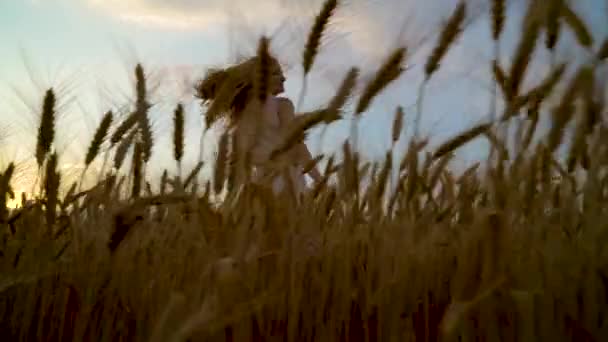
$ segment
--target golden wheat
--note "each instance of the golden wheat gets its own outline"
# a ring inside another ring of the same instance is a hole
[[[532,18],[523,32],[514,56],[509,75],[509,80],[508,87],[509,85],[508,98],[509,100],[518,95],[520,87],[536,46],[537,39],[540,33],[540,25],[539,20]]]
[[[185,122],[183,105],[180,102],[175,108],[173,121],[174,125],[173,138],[173,156],[176,163],[180,164],[181,169],[181,162],[184,155],[184,128]]]
[[[550,50],[554,50],[559,38],[560,31],[561,25],[561,19],[562,8],[564,4],[562,0],[556,0],[554,1],[549,1],[547,5],[546,15],[546,33],[545,46]]]
[[[204,165],[204,163],[202,162],[198,162],[185,179],[184,184],[184,188],[188,187],[189,185],[193,183],[196,177],[197,177],[201,170]]]
[[[466,13],[466,2],[460,0],[460,2],[454,11],[441,32],[438,42],[428,59],[425,65],[425,76],[428,80],[438,69],[442,59],[449,49],[449,48],[462,31],[462,25],[465,19]]]
[[[52,89],[47,90],[43,101],[40,125],[38,133],[38,137],[36,155],[36,159],[40,169],[46,157],[50,152],[55,136],[56,113],[55,112],[56,100],[54,90]]]
[[[588,73],[588,74],[579,85],[582,96],[584,100],[584,110],[580,113],[568,155],[567,166],[569,172],[573,172],[576,166],[579,162],[585,166],[585,157],[587,154],[587,139],[593,131],[593,129],[597,115],[593,97],[595,90],[595,81],[593,73]]]
[[[492,64],[492,68],[494,79],[496,82],[500,87],[505,97],[505,98],[509,99],[512,97],[511,94],[509,87],[509,81],[508,77],[505,73],[497,60],[494,60]]]
[[[117,144],[121,141],[125,134],[127,134],[135,125],[137,123],[138,117],[136,112],[133,112],[118,126],[111,137],[110,141],[113,146]]]
[[[477,125],[450,139],[438,147],[433,155],[433,158],[437,159],[457,149],[463,145],[469,142],[487,131],[492,125],[486,123]]]
[[[606,286],[608,282],[605,221],[608,187],[605,106],[600,96],[601,45],[596,58],[581,66],[563,89],[557,86],[567,72],[566,64],[556,66],[528,92],[520,92],[533,48],[529,41],[503,65],[520,64],[521,75],[503,71],[495,55],[494,75],[512,111],[527,110],[529,123],[518,129],[512,156],[511,141],[490,130],[492,124],[479,124],[440,145],[431,153],[425,150],[429,140],[409,142],[402,160],[393,161],[395,145],[387,151],[383,162],[367,160],[347,139],[340,153],[328,155],[322,178],[304,195],[296,198],[292,190],[277,193],[244,177],[231,181],[236,172],[248,174],[251,164],[233,150],[237,142],[221,136],[217,167],[198,189],[202,160],[184,178],[165,170],[159,179],[144,174],[145,145],[139,114],[147,105],[143,68],[137,72],[135,111],[121,122],[109,142],[115,158],[115,172],[103,174],[91,189],[79,193],[74,182],[67,194],[60,193],[63,166],[52,146],[42,148],[42,193],[22,194],[20,209],[6,207],[21,183],[19,163],[10,164],[0,176],[0,336],[6,341],[161,341],[261,341],[271,339],[295,341],[463,341],[484,340],[599,341],[606,333]],[[285,136],[289,146],[300,142],[306,131],[317,124],[340,118],[356,80],[353,68],[327,107],[299,116]],[[206,85],[201,98],[219,100],[214,109],[229,110],[244,78],[256,82],[249,67],[230,69],[223,82]],[[456,149],[482,135],[491,141],[491,150],[500,157],[461,167]],[[531,146],[545,104],[557,97],[546,142]],[[523,27],[522,41],[530,24],[537,19],[541,29],[547,29],[547,4],[535,0]],[[578,117],[565,162],[552,149],[566,139],[565,130],[574,117]],[[186,141],[182,124],[174,123],[174,159],[181,162]],[[402,114],[399,107],[390,133],[393,143],[402,135]],[[131,171],[121,176],[118,170],[133,144]],[[503,15],[493,15],[492,35],[497,43]],[[259,115],[258,96],[251,96],[255,108],[241,115]],[[278,175],[283,164],[272,160],[267,166]],[[568,171],[587,164],[584,178]],[[305,166],[306,170],[326,158],[321,155]],[[213,196],[219,184],[226,197]],[[507,6],[497,0],[491,6]],[[393,65],[392,74],[402,72]],[[433,101],[443,101],[440,93]]]
[[[85,165],[88,166],[92,163],[97,156],[103,142],[107,135],[113,120],[113,113],[109,110],[104,116],[101,121],[95,133],[85,157]]]
[[[311,28],[304,50],[302,62],[303,69],[305,74],[309,73],[312,67],[320,45],[322,36],[330,19],[338,5],[338,0],[326,0],[320,12],[316,17],[313,25]]]
[[[58,203],[59,185],[60,187],[60,175],[57,171],[58,161],[58,157],[56,153],[52,153],[49,157],[46,167],[45,182],[44,186],[46,203],[46,213],[47,233],[52,235],[52,229],[55,223],[56,217],[56,210]]]
[[[132,174],[132,184],[131,197],[136,198],[140,197],[143,178],[143,173],[144,151],[145,149],[142,142],[137,141],[134,146],[134,150],[132,156],[131,170]]]
[[[363,91],[356,108],[355,113],[359,115],[366,111],[369,106],[376,95],[389,84],[397,79],[403,71],[401,65],[405,57],[407,49],[405,48],[398,48],[391,54],[388,57],[376,73],[374,77],[366,86]]]
[[[561,14],[566,22],[574,32],[576,37],[581,45],[585,47],[590,48],[593,44],[593,38],[589,30],[586,25],[580,17],[568,6],[565,5],[561,7]]]
[[[153,135],[148,114],[149,108],[152,106],[148,103],[147,96],[148,96],[147,91],[146,77],[142,65],[138,63],[135,69],[136,83],[136,105],[135,112],[137,113],[139,126],[141,132],[140,136],[143,148],[142,153],[143,160],[146,164],[150,159],[152,154],[153,142]]]
[[[533,88],[525,94],[516,96],[509,101],[502,117],[502,121],[505,121],[518,114],[520,109],[527,105],[531,106],[540,107],[560,81],[566,70],[567,65],[563,63],[555,68],[539,85]]]
[[[405,112],[404,114],[403,107],[400,106],[396,109],[393,121],[392,130],[392,141],[393,145],[399,140],[403,127],[403,123]]]
[[[505,4],[506,0],[493,0],[492,3],[491,14],[492,12],[492,36],[495,41],[499,40],[504,28],[505,10]]]
[[[116,149],[114,159],[114,166],[116,170],[120,169],[125,159],[128,152],[135,140],[137,132],[136,130],[133,130],[126,138],[122,140]]]
[[[359,73],[359,69],[355,67],[351,68],[342,81],[341,85],[327,107],[327,115],[325,119],[325,123],[328,124],[340,118],[340,112],[351,94],[356,85],[357,80]]]
[[[583,66],[571,81],[562,98],[559,105],[553,110],[553,124],[548,136],[548,144],[549,150],[553,152],[561,144],[565,128],[572,118],[572,114],[574,110],[574,101],[580,94],[583,85],[592,75],[593,70],[587,66]]]

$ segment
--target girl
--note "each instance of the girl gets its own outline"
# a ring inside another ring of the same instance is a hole
[[[228,133],[232,138],[233,146],[232,150],[237,164],[236,171],[240,173],[236,181],[241,184],[248,180],[243,178],[249,174],[245,168],[251,167],[251,181],[271,186],[275,193],[293,191],[297,197],[306,190],[305,177],[301,168],[313,159],[304,142],[300,143],[281,155],[278,168],[276,159],[271,167],[271,153],[282,143],[289,126],[295,118],[294,107],[291,100],[277,96],[284,92],[285,78],[280,65],[275,58],[271,58],[267,100],[263,103],[255,96],[253,87],[256,70],[257,56],[236,65],[225,69],[210,70],[202,81],[196,87],[198,98],[202,99],[204,104],[210,104],[206,115],[207,127],[219,118],[226,117],[228,122]],[[308,173],[316,182],[322,177],[316,168],[312,168]]]

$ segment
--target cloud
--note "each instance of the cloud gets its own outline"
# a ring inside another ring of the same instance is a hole
[[[285,10],[279,1],[261,1],[233,0],[228,1],[220,0],[205,0],[201,1],[191,0],[176,0],[172,1],[154,0],[87,0],[89,6],[103,10],[107,13],[128,21],[146,25],[158,26],[166,28],[183,29],[198,29],[227,24],[232,14],[238,8],[246,18],[262,23],[271,22],[277,18],[284,16]]]
[[[236,31],[242,36],[248,34],[247,40],[263,34],[270,34],[278,32],[292,42],[303,44],[312,21],[322,5],[322,0],[303,1],[299,0],[110,0],[85,0],[89,6],[125,21],[151,27],[171,29],[181,29],[197,31],[204,30],[228,29]],[[360,53],[377,58],[384,56],[383,51],[399,42],[402,43],[416,41],[433,29],[451,10],[459,0],[440,0],[430,1],[408,0],[348,0],[341,3],[332,21],[329,40],[339,37],[357,49]]]

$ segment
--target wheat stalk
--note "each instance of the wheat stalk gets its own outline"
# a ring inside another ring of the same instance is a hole
[[[116,170],[120,169],[129,150],[135,139],[137,132],[136,130],[133,130],[126,138],[121,141],[116,150],[114,158],[114,166]]]
[[[261,37],[259,41],[257,53],[257,57],[255,75],[254,90],[257,97],[261,103],[265,103],[269,92],[269,81],[270,73],[271,57],[269,51],[269,39],[266,37]]]
[[[496,76],[496,69],[501,70],[498,63],[500,56],[500,38],[504,28],[505,6],[506,0],[493,0],[491,10],[492,24],[492,38],[494,41],[494,56],[493,71]],[[496,120],[497,110],[497,85],[495,81],[492,85],[492,96],[490,106],[490,113],[492,121]],[[497,82],[500,82],[499,77],[495,77]],[[505,86],[501,86],[504,93]],[[501,80],[505,80],[504,76]]]
[[[405,168],[407,168],[406,191],[406,200],[408,204],[411,203],[421,183],[418,168],[419,170],[419,161],[418,154],[420,150],[415,146],[415,142],[411,141],[409,149],[405,159],[403,160]]]
[[[226,180],[226,171],[229,151],[228,150],[228,140],[229,136],[227,132],[224,132],[220,138],[218,148],[218,154],[214,170],[214,177],[213,181],[215,194],[219,194],[223,188]]]
[[[144,148],[143,143],[138,141],[139,142],[135,142],[134,151],[132,157],[132,187],[131,196],[136,199],[140,197],[143,178],[143,166]]]
[[[524,95],[516,96],[508,102],[501,120],[506,121],[518,113],[521,108],[530,103],[533,102],[533,106],[540,107],[540,106],[552,92],[563,76],[566,70],[567,64],[560,64],[537,86]]]
[[[270,160],[274,160],[280,155],[288,151],[293,147],[302,142],[305,139],[307,130],[324,121],[327,116],[326,110],[318,110],[311,112],[305,113],[298,115],[297,119],[288,127],[287,133],[281,143],[270,153]]]
[[[68,191],[65,195],[60,207],[63,213],[64,212],[65,212],[68,206],[77,199],[77,194],[76,194],[78,183],[74,182],[73,182]]]
[[[563,63],[554,68],[554,69],[541,83],[541,84],[529,91],[525,96],[529,100],[525,102],[528,102],[533,99],[540,104],[552,93],[556,86],[561,80],[567,68],[567,64]]]
[[[392,141],[393,147],[399,139],[400,138],[403,127],[404,113],[403,107],[402,106],[398,106],[395,112],[395,113],[392,126]]]
[[[398,78],[403,71],[402,65],[406,52],[406,48],[398,48],[391,54],[388,57],[375,74],[373,79],[366,85],[358,102],[355,112],[357,117],[367,110],[374,98],[389,84]]]
[[[499,85],[506,99],[512,98],[509,86],[509,79],[500,65],[497,59],[495,59],[492,64],[492,69],[495,82]]]
[[[558,41],[559,37],[560,29],[561,9],[564,5],[562,0],[556,0],[552,1],[549,1],[547,5],[547,9],[545,13],[546,27],[546,36],[545,45],[549,50],[553,51]]]
[[[491,124],[485,123],[487,124],[480,124],[473,127],[450,139],[444,143],[439,146],[433,155],[433,159],[437,159],[453,151],[484,133],[491,127]]]
[[[438,43],[427,60],[425,67],[425,78],[428,80],[438,70],[441,60],[445,55],[452,44],[462,31],[462,25],[466,16],[466,3],[462,0],[452,14],[440,34]]]
[[[385,156],[385,160],[383,164],[383,167],[380,173],[376,182],[377,190],[375,195],[375,199],[381,203],[386,190],[386,188],[390,175],[392,168],[392,151],[388,151]],[[359,182],[355,182],[356,186],[358,186]]]
[[[417,110],[414,126],[414,138],[415,140],[419,139],[420,129],[420,123],[422,116],[422,108],[424,101],[424,91],[428,82],[432,76],[439,68],[441,60],[445,55],[449,48],[459,35],[461,33],[462,27],[466,14],[466,3],[462,0],[452,14],[440,34],[438,42],[428,59],[425,65],[425,78],[419,88],[417,102],[416,104]]]
[[[324,120],[325,124],[320,135],[320,145],[323,145],[325,135],[329,124],[340,119],[341,117],[341,112],[343,107],[347,101],[356,85],[359,74],[359,69],[355,67],[352,67],[343,79],[338,90],[327,106],[326,114]]]
[[[439,161],[435,167],[429,179],[429,187],[431,191],[435,188],[439,181],[442,175],[450,161],[453,159],[454,155],[453,153],[448,153],[439,159]]]
[[[84,162],[85,166],[82,171],[80,178],[79,185],[79,189],[81,188],[86,172],[99,153],[102,145],[108,133],[113,120],[113,113],[109,110],[104,116],[101,121],[92,139],[86,154]],[[102,173],[106,162],[104,159],[104,164],[102,167]],[[106,155],[106,161],[107,159],[107,153]]]
[[[136,125],[138,121],[138,117],[137,112],[133,112],[117,127],[115,131],[110,140],[112,146],[114,146],[120,142],[125,134],[126,134]]]
[[[593,37],[589,30],[583,21],[571,8],[564,4],[561,8],[561,14],[566,22],[574,32],[577,39],[580,44],[586,48],[590,48],[593,44]]]
[[[490,130],[488,130],[483,133],[488,140],[491,144],[493,149],[497,151],[499,156],[500,160],[508,160],[509,158],[509,153],[507,148],[503,142]]]
[[[602,61],[608,59],[608,38],[605,38],[598,50],[596,56],[598,60],[598,61]]]
[[[181,164],[184,153],[184,126],[185,122],[183,105],[180,102],[176,107],[174,114],[173,121],[174,125],[173,138],[173,156],[178,166],[178,171],[181,178],[182,167]]]
[[[338,5],[338,0],[326,0],[320,12],[316,17],[313,25],[309,33],[303,54],[302,63],[304,74],[307,75],[311,70],[318,52],[322,37],[328,23]]]
[[[355,67],[352,67],[343,79],[340,86],[338,90],[327,106],[327,111],[328,115],[325,120],[325,123],[328,124],[340,118],[339,114],[352,92],[356,85],[357,80],[359,73],[359,69]]]
[[[529,23],[525,28],[515,53],[511,67],[509,78],[509,99],[514,98],[519,93],[519,89],[524,78],[526,71],[535,49],[538,36],[540,33],[540,25],[537,19],[531,19]]]
[[[45,187],[46,211],[47,233],[52,234],[52,227],[54,226],[56,218],[56,210],[59,200],[60,174],[56,171],[58,163],[58,158],[56,153],[52,153],[49,157],[49,159],[46,165]]]
[[[86,154],[85,159],[85,166],[88,167],[92,163],[99,153],[102,144],[107,135],[113,120],[113,114],[110,110],[104,116],[101,121],[96,131],[89,147]]]
[[[553,111],[553,124],[549,133],[547,142],[548,144],[549,151],[553,152],[561,144],[563,137],[563,131],[572,118],[572,113],[574,109],[574,101],[583,87],[581,86],[591,77],[593,77],[593,70],[587,66],[582,66],[577,74],[570,83],[564,94],[560,103]]]
[[[570,147],[567,163],[567,167],[569,172],[573,171],[579,161],[584,164],[584,160],[587,152],[587,138],[592,131],[595,123],[596,111],[593,95],[595,88],[595,81],[593,73],[589,72],[579,86],[584,100],[584,111],[582,112],[574,134],[574,138]]]
[[[492,13],[492,36],[493,40],[498,41],[502,33],[504,26],[505,8],[505,4],[506,0],[492,0],[491,15]]]
[[[526,132],[523,138],[522,145],[522,149],[524,150],[528,149],[533,137],[536,130],[539,119],[539,112],[540,102],[536,101],[532,101],[529,105],[528,110],[528,118],[530,118],[530,123]]]
[[[204,163],[202,162],[198,162],[197,164],[191,171],[186,178],[184,182],[184,189],[188,187],[190,184],[194,182],[201,170],[204,165]]]
[[[43,102],[40,125],[38,133],[36,156],[38,166],[40,169],[48,153],[50,153],[55,136],[55,120],[56,122],[55,112],[56,98],[53,89],[47,89]]]
[[[149,109],[151,106],[147,100],[147,89],[145,73],[141,64],[137,64],[135,69],[136,83],[136,106],[135,111],[138,117],[138,121],[141,133],[143,160],[146,164],[150,159],[152,154],[153,142],[153,136],[148,114]]]
[[[303,78],[302,90],[301,90],[297,106],[298,111],[299,110],[305,94],[307,86],[307,76],[311,69],[315,61],[324,31],[338,5],[338,0],[326,0],[320,12],[316,17],[313,25],[309,33],[302,56]]]

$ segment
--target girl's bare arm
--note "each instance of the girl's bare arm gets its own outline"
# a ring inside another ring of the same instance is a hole
[[[282,123],[285,127],[291,122],[295,119],[295,109],[293,104],[290,99],[284,98],[278,98],[279,106],[278,111],[280,119]],[[297,151],[297,157],[302,158],[301,163],[304,164],[313,160],[313,158],[308,148],[304,142],[302,142],[293,148]],[[322,177],[316,166],[309,171],[310,176],[316,181],[320,181]]]

